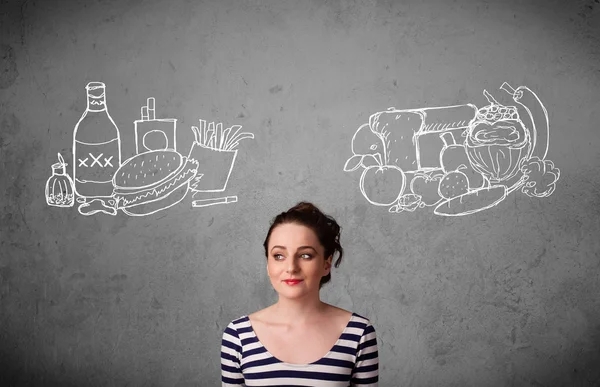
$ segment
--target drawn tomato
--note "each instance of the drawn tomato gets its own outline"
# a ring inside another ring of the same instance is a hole
[[[399,167],[393,166],[383,166],[377,165],[366,168],[361,175],[360,184],[360,188],[363,195],[371,204],[382,206],[389,206],[397,202],[404,192],[406,181],[405,174]]]
[[[426,174],[416,174],[410,184],[411,193],[421,196],[421,203],[426,206],[430,206],[434,205],[439,202],[441,198],[438,192],[439,183],[443,175],[439,174],[431,176]]]

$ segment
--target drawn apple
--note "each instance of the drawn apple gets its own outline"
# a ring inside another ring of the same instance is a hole
[[[438,192],[439,184],[443,176],[442,174],[429,175],[427,174],[416,174],[413,178],[410,184],[410,188],[412,193],[421,196],[421,203],[425,206],[432,206],[439,202],[441,198]]]
[[[398,166],[386,166],[377,165],[366,168],[363,172],[360,181],[360,188],[363,195],[371,204],[382,206],[390,206],[398,201],[405,189],[406,181],[404,172]]]
[[[439,195],[446,199],[450,199],[464,194],[469,192],[469,182],[467,176],[463,172],[457,171],[453,171],[446,174],[441,180],[439,184]]]

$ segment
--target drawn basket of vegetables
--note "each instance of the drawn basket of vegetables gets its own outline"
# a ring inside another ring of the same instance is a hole
[[[198,173],[196,177],[190,181],[189,185],[192,192],[221,192],[225,190],[234,165],[237,154],[239,142],[244,139],[254,139],[254,134],[246,132],[241,132],[241,125],[234,125],[228,128],[224,129],[222,123],[208,123],[204,120],[200,120],[200,127],[192,126],[192,130],[194,134],[195,139],[187,159],[196,159],[199,164]]]

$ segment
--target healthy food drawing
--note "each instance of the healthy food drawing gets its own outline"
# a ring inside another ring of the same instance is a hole
[[[141,119],[134,121],[135,155],[121,163],[121,134],[106,107],[105,84],[101,82],[90,82],[86,87],[88,99],[87,108],[76,125],[73,134],[73,181],[66,171],[66,164],[61,154],[57,154],[60,162],[52,165],[53,174],[46,183],[45,196],[47,204],[54,207],[70,207],[77,201],[79,213],[85,216],[104,214],[115,216],[120,212],[130,216],[146,216],[172,207],[183,201],[191,191],[191,197],[202,196],[191,202],[193,208],[205,207],[238,202],[238,196],[211,197],[211,193],[226,191],[240,144],[243,139],[254,139],[254,134],[241,131],[241,126],[236,124],[223,130],[223,124],[200,120],[200,127],[191,127],[195,138],[186,157],[177,150],[176,135],[176,118],[156,118],[154,97],[147,98],[146,105],[141,107]]]
[[[464,216],[491,208],[504,200],[508,195],[517,190],[531,197],[547,197],[553,193],[561,173],[547,157],[549,143],[549,122],[547,110],[535,93],[525,86],[514,89],[506,82],[499,88],[511,96],[515,105],[503,105],[484,89],[483,93],[489,104],[478,109],[474,104],[466,104],[442,107],[402,110],[393,108],[372,114],[368,123],[361,125],[353,135],[351,146],[352,154],[343,167],[346,172],[362,170],[358,185],[368,203],[389,208],[389,212],[396,213],[432,207],[435,214],[443,216]]]

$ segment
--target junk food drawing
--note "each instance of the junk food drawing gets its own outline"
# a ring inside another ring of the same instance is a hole
[[[155,119],[155,99],[152,97],[147,99],[147,105],[141,108],[141,120],[134,121],[136,153],[138,154],[147,151],[163,149],[167,149],[176,150],[176,124],[177,120],[172,118],[160,119]]]
[[[105,84],[98,82],[91,82],[87,86],[88,106],[73,131],[73,180],[66,171],[66,164],[61,154],[57,154],[60,162],[52,165],[53,175],[47,180],[45,195],[48,206],[71,207],[77,200],[79,213],[87,216],[102,213],[115,216],[119,211],[130,216],[146,216],[174,206],[183,201],[191,190],[193,197],[201,196],[192,202],[192,208],[237,202],[237,196],[201,197],[209,193],[225,191],[233,168],[240,140],[254,138],[253,133],[241,132],[241,126],[235,125],[223,130],[223,124],[200,120],[200,127],[192,127],[195,140],[187,156],[178,153],[176,139],[176,118],[156,118],[154,97],[148,98],[141,110],[141,119],[134,121],[134,130],[136,154],[121,163],[121,133],[106,109]]]
[[[80,199],[95,198],[111,198],[113,189],[112,177],[121,163],[121,142],[119,129],[107,110],[105,84],[100,82],[91,82],[86,85],[87,97],[87,107],[75,127],[73,133],[73,174],[74,188],[77,195]]]
[[[72,178],[67,173],[66,168],[67,164],[65,163],[64,159],[60,153],[58,153],[59,162],[52,165],[52,176],[47,180],[45,193],[47,204],[51,206],[64,207],[71,207],[74,203],[74,190]]]
[[[359,184],[362,195],[372,204],[389,207],[389,212],[396,213],[432,207],[435,214],[443,216],[463,216],[488,209],[498,204],[514,191],[518,190],[531,197],[547,197],[553,193],[561,172],[546,158],[549,144],[549,120],[546,108],[535,93],[525,86],[514,89],[506,82],[499,88],[511,96],[516,105],[505,106],[484,90],[488,105],[478,108],[472,104],[401,110],[393,108],[370,115],[369,122],[359,127],[352,139],[351,147],[353,155],[345,162],[344,172],[362,171]]]
[[[202,164],[213,166],[210,170],[203,172],[202,176],[198,176],[189,184],[194,198],[200,193],[215,192],[221,192],[225,190],[234,165],[238,150],[239,142],[244,139],[254,139],[253,133],[241,132],[241,126],[237,125],[224,129],[222,123],[216,123],[212,122],[208,123],[204,120],[199,120],[200,127],[193,126],[192,129],[195,139],[188,157],[198,160]]]

